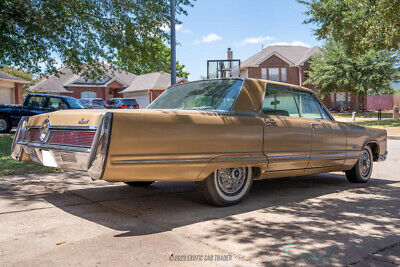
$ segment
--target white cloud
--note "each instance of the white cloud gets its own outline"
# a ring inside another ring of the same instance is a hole
[[[258,37],[253,37],[247,38],[242,41],[237,45],[242,46],[249,44],[257,44],[262,43],[268,41],[274,40],[276,38],[269,36],[260,36]]]
[[[182,32],[187,33],[188,30],[191,34],[190,30],[187,29],[181,30],[183,29],[183,25],[181,24],[176,24],[175,27],[176,31],[178,31],[182,30],[182,31]],[[170,27],[169,24],[165,23],[167,24],[162,25],[161,28],[162,31],[168,32],[170,31]]]
[[[278,45],[285,46],[283,45],[290,46],[300,46],[311,47],[310,45],[303,43],[305,42],[298,41],[294,41],[290,43],[286,42],[279,42],[268,44],[268,46]]]
[[[194,42],[196,43],[208,43],[221,40],[223,39],[218,35],[215,33],[211,33],[209,34],[205,36],[204,35],[201,41],[198,40]]]

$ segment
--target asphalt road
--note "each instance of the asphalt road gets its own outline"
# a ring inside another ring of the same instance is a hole
[[[78,173],[0,177],[0,266],[83,265],[95,266],[143,265],[147,264],[167,266],[178,265],[270,265],[318,265],[393,266],[400,261],[400,141],[389,140],[389,160],[375,165],[372,180],[367,184],[349,184],[342,173],[327,174],[259,181],[255,183],[246,201],[233,207],[217,208],[206,205],[194,191],[193,182],[159,182],[147,188],[132,188],[121,183],[92,182],[88,177]]]

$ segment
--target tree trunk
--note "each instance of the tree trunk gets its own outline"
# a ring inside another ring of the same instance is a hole
[[[358,93],[357,93],[356,92],[356,96],[355,111],[358,113],[360,110],[359,95]]]

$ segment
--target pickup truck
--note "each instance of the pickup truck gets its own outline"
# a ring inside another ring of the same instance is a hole
[[[10,132],[13,126],[17,126],[20,119],[24,116],[32,116],[45,113],[51,112],[62,109],[82,109],[86,108],[75,98],[66,96],[57,95],[43,94],[32,93],[27,95],[24,101],[23,105],[0,105],[0,133],[6,133]]]

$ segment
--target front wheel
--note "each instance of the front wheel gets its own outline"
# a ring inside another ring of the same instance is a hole
[[[367,145],[362,151],[360,156],[357,162],[352,169],[345,172],[348,180],[353,183],[365,183],[369,181],[372,172],[373,164],[372,151]]]
[[[249,191],[252,183],[252,169],[249,167],[240,167],[238,168],[229,168],[219,169],[202,181],[196,183],[196,187],[199,192],[205,199],[209,203],[213,205],[220,206],[226,206],[233,205],[241,201],[245,198]]]

